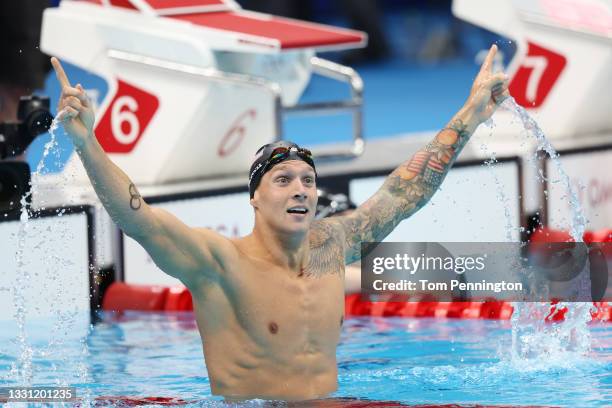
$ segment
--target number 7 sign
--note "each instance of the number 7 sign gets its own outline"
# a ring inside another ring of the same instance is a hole
[[[564,56],[530,42],[528,42],[528,47],[527,54],[518,70],[512,80],[509,86],[510,93],[516,100],[518,104],[528,108],[540,107],[558,79],[566,64],[566,59]]]
[[[96,137],[105,151],[109,153],[128,153],[132,151],[144,132],[159,107],[158,97],[118,79],[117,91],[97,125],[95,131]]]

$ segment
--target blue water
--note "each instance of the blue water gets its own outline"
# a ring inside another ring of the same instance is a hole
[[[591,326],[594,344],[589,356],[550,363],[546,368],[517,369],[508,358],[512,332],[508,321],[384,318],[365,318],[346,319],[338,350],[339,390],[330,397],[346,397],[396,401],[411,405],[430,403],[533,405],[583,407],[612,405],[612,325],[596,324]],[[36,330],[29,339],[34,349],[32,377],[34,385],[61,384],[76,386],[79,397],[120,396],[118,395],[176,397],[195,402],[191,406],[218,406],[222,399],[211,395],[198,332],[191,313],[153,314],[131,312],[120,317],[107,315],[83,337],[74,336],[74,332],[58,333],[55,337],[62,347],[46,348],[45,330]],[[10,370],[17,352],[17,345],[4,341],[10,333],[0,333],[0,386],[14,385]],[[52,351],[56,354],[40,355],[43,350]]]

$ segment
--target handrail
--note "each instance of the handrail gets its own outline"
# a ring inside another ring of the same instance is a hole
[[[300,104],[289,107],[283,107],[284,113],[291,114],[300,113],[331,114],[348,111],[352,113],[353,117],[353,145],[348,149],[338,149],[317,153],[315,149],[314,153],[317,159],[348,159],[357,157],[363,153],[365,146],[365,141],[363,135],[363,81],[357,72],[352,68],[327,60],[317,57],[311,57],[310,62],[314,73],[331,79],[347,83],[350,88],[351,98],[347,100],[341,100]]]

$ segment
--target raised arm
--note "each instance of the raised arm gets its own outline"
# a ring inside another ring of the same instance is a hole
[[[145,203],[134,184],[123,171],[110,160],[93,134],[94,112],[82,86],[71,87],[68,79],[60,63],[56,58],[52,58],[52,64],[62,88],[62,92],[58,108],[59,113],[58,117],[71,139],[99,198],[113,220],[126,234],[140,243],[147,251],[158,266],[165,272],[179,279],[188,286],[205,277],[215,280],[222,268],[217,255],[228,248],[227,239],[216,233],[208,230],[190,228],[171,214],[163,210],[151,207]]]
[[[508,82],[505,73],[492,73],[492,64],[497,48],[493,44],[473,84],[467,102],[433,140],[410,159],[399,166],[389,175],[380,189],[354,212],[348,216],[328,219],[343,237],[345,244],[345,260],[347,264],[360,258],[360,247],[362,242],[377,242],[383,240],[401,221],[415,213],[429,201],[442,182],[463,148],[479,124],[489,119],[497,107],[508,95]]]

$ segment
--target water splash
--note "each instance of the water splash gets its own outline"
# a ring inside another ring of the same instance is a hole
[[[488,169],[493,178],[498,198],[503,207],[505,222],[505,238],[506,242],[512,242],[513,240],[512,232],[516,230],[521,231],[521,226],[513,226],[510,205],[510,199],[506,194],[503,185],[494,169],[498,161],[496,156],[496,152],[489,152],[487,145],[483,143],[480,147],[484,154],[488,155],[489,159],[484,162],[485,165]],[[483,124],[492,130],[488,136],[492,136],[495,125],[491,118]]]
[[[5,379],[14,385],[25,386],[32,386],[34,382],[40,383],[39,374],[43,374],[44,382],[54,381],[56,386],[71,386],[70,381],[85,383],[89,381],[89,370],[86,364],[88,351],[85,339],[81,339],[82,348],[80,355],[71,355],[67,341],[82,317],[77,310],[61,311],[56,305],[61,304],[62,291],[58,291],[48,304],[49,309],[54,311],[50,319],[46,316],[45,321],[53,324],[47,333],[50,340],[46,346],[35,344],[34,340],[29,339],[26,327],[26,321],[29,313],[27,299],[33,288],[32,279],[57,279],[56,272],[70,266],[72,261],[57,253],[44,253],[44,260],[48,268],[43,275],[38,271],[30,271],[31,267],[27,263],[26,248],[44,249],[43,242],[35,243],[29,241],[36,236],[36,225],[28,221],[37,212],[29,208],[28,202],[38,188],[30,182],[30,188],[21,198],[21,210],[19,228],[17,233],[16,276],[9,290],[12,296],[17,333],[13,342],[18,349],[15,361],[11,364],[10,375]],[[51,155],[59,156],[59,151],[56,134],[60,122],[54,119],[49,130],[50,140],[45,144],[42,156],[32,175],[32,179],[42,174],[45,168],[45,160]],[[55,218],[53,232],[58,240],[68,237],[66,232],[60,227],[68,222]],[[72,367],[73,377],[53,376],[57,371],[57,363],[63,367]],[[51,370],[39,373],[38,363],[41,359],[46,362],[43,366],[50,366]],[[64,210],[57,212],[57,217],[64,215]],[[85,395],[85,402],[90,401],[90,395]],[[31,312],[38,312],[36,308]],[[66,183],[70,181],[64,178]]]
[[[20,199],[21,209],[19,230],[17,235],[18,239],[16,258],[16,262],[17,266],[16,275],[12,288],[12,294],[14,309],[14,318],[17,324],[18,333],[16,339],[19,349],[19,355],[16,364],[13,365],[11,371],[15,373],[23,386],[31,386],[33,374],[32,359],[34,351],[32,346],[29,343],[26,328],[27,303],[24,295],[30,286],[31,275],[27,267],[26,268],[24,253],[27,235],[30,225],[28,221],[30,217],[28,201],[32,194],[32,184],[30,181],[30,188]],[[44,160],[49,154],[52,149],[57,146],[55,131],[58,127],[58,123],[54,119],[49,130],[51,138],[44,146],[43,156],[37,166],[35,173],[39,175],[44,167]]]
[[[590,303],[559,304],[556,309],[568,308],[563,322],[548,323],[544,320],[551,313],[551,305],[547,303],[515,303],[512,319],[512,349],[510,361],[518,370],[545,368],[552,366],[564,366],[583,359],[590,352],[591,344],[590,332],[586,324],[592,319],[590,313],[592,307]],[[560,177],[559,182],[565,186],[569,197],[572,216],[569,228],[571,235],[576,242],[581,242],[585,230],[586,222],[577,194],[561,164],[558,154],[534,119],[512,98],[507,98],[501,106],[513,113],[522,123],[526,136],[535,138],[537,144],[533,159],[536,163],[541,152],[548,154]],[[580,295],[590,292],[590,282],[586,274],[581,274]],[[540,171],[538,179],[542,183],[547,180]]]
[[[561,182],[565,187],[568,193],[569,197],[572,216],[570,227],[570,233],[576,242],[582,242],[582,238],[586,227],[586,220],[576,192],[572,184],[559,159],[559,155],[536,122],[527,112],[524,108],[517,104],[514,98],[508,98],[503,102],[502,107],[515,114],[522,124],[526,132],[534,137],[538,143],[536,147],[535,157],[541,152],[547,153],[555,167],[561,179],[554,182]],[[546,181],[544,175],[540,173],[540,181]]]

